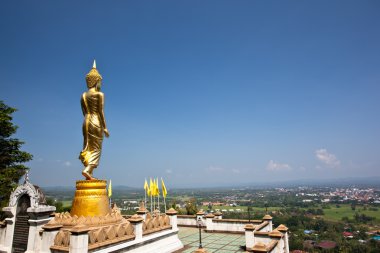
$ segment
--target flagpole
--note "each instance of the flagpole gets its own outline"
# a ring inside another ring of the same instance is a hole
[[[160,193],[158,193],[158,208],[156,209],[160,210],[159,200],[160,198]],[[157,181],[158,181],[158,180],[157,179]]]
[[[150,212],[153,213],[153,194],[154,196],[153,185],[152,179],[150,176],[149,185],[150,205]]]
[[[145,182],[147,182],[145,178],[144,186],[145,198],[145,207],[147,207],[147,190],[145,186]]]
[[[157,205],[156,210],[159,210],[159,196],[160,194],[159,189],[158,178],[156,183],[157,195]]]
[[[156,198],[155,197],[153,198],[154,204],[153,202],[153,207],[156,208],[155,203],[156,205]],[[153,209],[152,212],[154,211]]]
[[[166,214],[166,197],[164,197],[164,208]]]
[[[151,202],[150,204],[151,206],[151,212],[153,213],[152,203],[153,205],[152,197],[152,193],[151,196],[150,195],[151,199],[150,203]]]

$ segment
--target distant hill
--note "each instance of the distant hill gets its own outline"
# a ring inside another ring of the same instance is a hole
[[[307,179],[289,180],[270,182],[256,182],[240,184],[226,184],[218,186],[210,187],[172,187],[171,190],[191,190],[195,189],[208,191],[207,190],[239,188],[250,188],[255,189],[276,188],[280,187],[283,188],[304,186],[317,187],[373,187],[380,188],[380,176],[378,177],[349,177],[345,178],[325,179]],[[74,194],[75,188],[68,186],[51,186],[47,187],[41,187],[48,196],[50,192],[55,194],[58,192],[64,195],[70,194]],[[142,187],[133,187],[121,185],[113,186],[113,190],[114,194],[121,192],[143,192]]]
[[[241,185],[242,186],[246,186],[258,188],[277,187],[290,187],[307,186],[322,187],[326,186],[331,187],[331,186],[342,187],[352,186],[363,187],[380,187],[380,177],[348,177],[346,178],[322,179],[302,179],[294,180],[280,181],[268,183],[263,182],[261,183],[253,183]]]

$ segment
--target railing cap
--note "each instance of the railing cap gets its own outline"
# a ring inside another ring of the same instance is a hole
[[[287,232],[288,230],[288,229],[285,225],[281,224],[277,227],[277,230],[283,232]]]
[[[252,232],[255,228],[255,226],[254,225],[250,223],[251,224],[246,224],[244,228],[246,230],[252,230]]]
[[[42,228],[47,231],[52,231],[61,229],[63,226],[64,225],[56,224],[47,224],[42,227]]]
[[[276,229],[274,230],[270,232],[269,231],[269,236],[272,237],[280,238],[284,235]]]
[[[272,216],[271,216],[267,214],[263,217],[263,220],[272,220],[273,219]]]
[[[216,216],[214,214],[210,213],[205,216],[207,218],[213,218]]]
[[[262,242],[257,242],[252,249],[253,252],[267,252],[267,248],[265,244]]]
[[[143,218],[136,214],[135,214],[130,218],[128,220],[129,222],[134,223],[138,223],[143,221]]]
[[[173,208],[169,208],[171,209],[167,210],[166,214],[169,215],[176,215],[178,212]]]
[[[90,228],[88,226],[84,225],[77,225],[75,226],[69,230],[71,234],[76,235],[84,234],[89,232],[90,230]]]

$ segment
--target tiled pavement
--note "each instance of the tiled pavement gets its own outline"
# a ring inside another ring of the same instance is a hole
[[[209,252],[226,253],[245,252],[239,247],[245,245],[245,239],[244,234],[215,233],[206,233],[202,230],[202,246]],[[194,251],[198,248],[199,244],[199,231],[197,228],[181,227],[179,229],[179,237],[182,242],[185,246],[184,250],[179,252],[190,253]]]

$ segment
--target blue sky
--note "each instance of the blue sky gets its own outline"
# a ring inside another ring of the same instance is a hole
[[[106,97],[105,114],[111,137],[104,141],[101,162],[94,176],[111,180],[117,185],[142,186],[145,177],[163,177],[168,187],[196,187],[313,178],[335,178],[380,175],[380,120],[379,115],[380,95],[380,1],[106,1],[7,1],[0,4],[0,39],[0,99],[19,109],[13,121],[20,126],[17,136],[26,142],[23,149],[33,154],[31,180],[40,186],[73,185],[75,180],[81,179],[82,165],[77,158],[82,146],[80,96],[86,89],[84,77],[91,67],[94,58],[103,77],[103,91]]]

